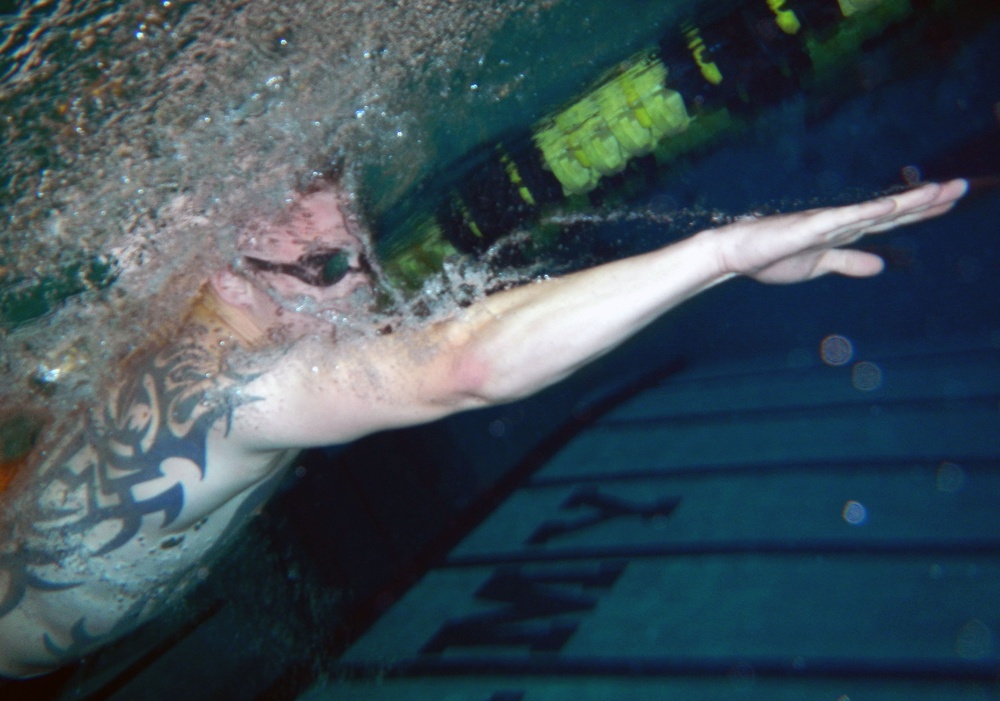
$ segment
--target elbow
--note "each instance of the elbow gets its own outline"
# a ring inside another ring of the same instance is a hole
[[[467,348],[454,362],[451,373],[452,393],[455,398],[455,403],[463,409],[481,408],[505,403],[517,399],[502,391],[502,385],[495,366],[472,348]]]
[[[508,354],[498,351],[497,343],[478,328],[464,325],[450,328],[445,343],[441,344],[433,368],[427,368],[430,372],[429,382],[437,387],[425,386],[439,403],[447,406],[449,413],[504,404],[519,399],[527,393],[522,393],[523,373],[511,372]]]

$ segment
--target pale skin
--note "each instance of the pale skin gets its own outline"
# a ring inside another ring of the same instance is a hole
[[[355,269],[334,286],[319,288],[280,272],[216,272],[209,281],[219,313],[187,347],[188,355],[165,351],[140,369],[143,380],[123,388],[103,422],[123,426],[119,441],[136,447],[107,450],[88,433],[41,467],[37,517],[29,526],[0,530],[0,676],[28,676],[46,672],[121,634],[156,612],[158,600],[143,589],[173,586],[168,573],[192,572],[211,547],[290,463],[301,448],[351,441],[377,431],[423,423],[465,410],[505,403],[539,392],[612,349],[676,305],[736,275],[774,284],[801,282],[831,273],[854,277],[873,277],[884,267],[877,255],[847,248],[861,238],[943,214],[966,192],[966,182],[931,184],[861,204],[736,221],[653,252],[495,294],[432,324],[346,342],[332,340],[328,322],[281,302],[307,299],[313,309],[336,315],[353,315],[351,293],[370,284],[364,272]],[[338,247],[350,250],[355,264],[361,247],[331,190],[302,197],[289,223],[261,228],[246,254],[276,262],[291,262],[318,249]],[[289,347],[262,369],[231,377],[220,374],[211,387],[173,382],[168,371],[183,362],[211,364],[216,355],[198,349],[232,342],[254,343],[273,335],[277,329]],[[49,562],[42,546],[28,558],[15,556],[21,534],[51,534],[50,503],[57,502],[82,540],[75,553],[87,555],[85,565],[71,576],[57,563]],[[104,511],[72,505],[78,477],[105,463],[149,478],[131,482]],[[171,396],[194,396],[219,388],[239,388],[240,401],[155,432],[150,416]],[[156,454],[158,463],[148,467],[139,458]],[[204,452],[188,450],[195,441]],[[111,577],[124,568],[129,576]],[[66,585],[57,589],[37,582]]]

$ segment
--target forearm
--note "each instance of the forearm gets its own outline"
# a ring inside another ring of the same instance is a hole
[[[468,343],[457,370],[484,403],[500,403],[526,396],[560,380],[615,347],[673,307],[730,276],[722,273],[711,234],[700,234],[665,248],[555,279],[549,279],[494,295],[470,307],[462,321],[471,326]]]

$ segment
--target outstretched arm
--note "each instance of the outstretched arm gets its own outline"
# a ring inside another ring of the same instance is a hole
[[[791,283],[811,279],[830,272],[859,277],[875,275],[882,270],[883,262],[874,254],[844,248],[863,236],[942,214],[967,190],[964,180],[941,185],[931,184],[888,197],[851,206],[819,209],[755,219],[744,219],[719,229],[707,230],[675,245],[561,278],[518,289],[484,300],[474,313],[482,316],[464,362],[473,367],[464,371],[483,380],[475,384],[487,403],[530,395],[603,354],[679,303],[735,275],[745,275],[766,283]]]
[[[354,352],[318,347],[315,342],[302,344],[278,367],[249,388],[261,401],[246,406],[240,432],[249,443],[264,448],[312,445],[350,440],[374,431],[432,420],[461,410],[511,401],[539,391],[607,352],[670,309],[707,288],[740,274],[768,283],[792,283],[831,273],[862,277],[879,273],[883,262],[873,254],[844,248],[864,236],[943,214],[966,192],[966,182],[958,180],[941,185],[931,184],[861,204],[737,221],[653,252],[496,294],[470,306],[450,321],[415,332],[394,334],[369,342]]]

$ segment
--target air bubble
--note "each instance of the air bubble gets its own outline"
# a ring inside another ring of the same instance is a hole
[[[831,366],[841,366],[850,362],[854,355],[854,350],[852,342],[847,338],[841,335],[833,334],[824,338],[820,345],[820,356],[823,362]]]
[[[965,484],[965,472],[962,467],[952,462],[942,462],[937,470],[936,481],[937,490],[946,493],[956,493],[962,490]]]
[[[920,183],[922,177],[920,169],[914,165],[908,165],[902,168],[901,173],[904,182],[909,185],[915,185]]]
[[[882,384],[882,372],[880,367],[874,362],[863,361],[855,364],[852,368],[852,386],[856,389],[860,391],[870,392],[878,389]]]
[[[992,630],[983,621],[976,619],[971,619],[964,624],[957,635],[955,650],[959,657],[969,660],[982,660],[991,656],[994,649],[994,638]]]
[[[867,521],[868,515],[867,509],[859,501],[849,500],[844,506],[842,513],[842,517],[844,521],[852,525],[861,525]]]

